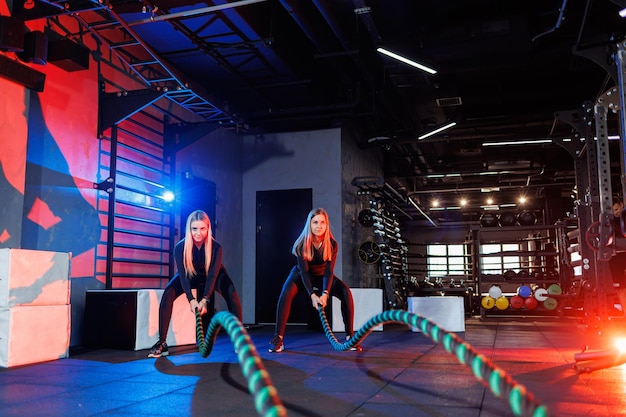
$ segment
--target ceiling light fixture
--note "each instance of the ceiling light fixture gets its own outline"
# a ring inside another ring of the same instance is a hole
[[[378,52],[400,61],[407,64],[417,68],[421,70],[434,75],[437,71],[424,65],[407,58],[385,49],[380,47],[376,49]]]
[[[491,146],[495,146],[526,145],[531,144],[536,145],[534,144],[552,143],[552,139],[541,139],[539,140],[526,140],[514,141],[492,142],[486,142],[482,143],[483,148],[484,147]]]
[[[624,8],[619,11],[619,16],[623,18],[625,18],[626,16],[626,8]]]
[[[445,125],[431,131],[418,137],[418,140],[421,140],[441,132],[455,126],[458,123],[454,122],[452,122]]]

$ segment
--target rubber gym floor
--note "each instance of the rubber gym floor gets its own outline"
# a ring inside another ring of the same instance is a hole
[[[506,399],[496,397],[491,388],[476,377],[471,367],[462,363],[441,344],[433,341],[424,333],[411,331],[406,325],[390,323],[381,331],[372,332],[363,341],[364,352],[335,351],[322,332],[301,326],[287,326],[284,353],[269,353],[267,347],[274,326],[250,326],[248,332],[288,416],[326,417],[331,416],[367,417],[430,416],[481,417],[527,415],[529,410],[515,410]],[[171,347],[169,357],[147,358],[147,351],[95,350],[71,349],[69,358],[0,370],[0,400],[3,416],[259,416],[230,340],[222,329],[210,354],[203,358],[195,346]],[[615,354],[608,356],[603,368],[588,373],[584,368],[599,365],[599,360],[576,362],[575,355],[586,349],[586,356],[595,352],[606,353],[612,349],[612,340],[621,326],[605,331],[583,325],[573,318],[553,317],[467,317],[465,332],[455,333],[492,369],[488,375],[499,374],[518,393],[532,395],[535,403],[545,407],[549,416],[626,416],[626,368]],[[46,343],[33,335],[33,343]]]

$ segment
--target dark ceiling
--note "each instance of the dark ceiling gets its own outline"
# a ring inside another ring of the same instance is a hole
[[[131,63],[139,63],[140,54],[124,43],[131,34],[162,63],[177,73],[177,80],[198,88],[229,122],[243,133],[253,134],[348,126],[362,148],[377,147],[385,157],[385,181],[426,209],[433,195],[449,199],[443,204],[456,205],[451,199],[466,195],[475,203],[487,195],[485,188],[499,189],[496,203],[511,202],[514,196],[524,192],[542,208],[545,195],[568,197],[575,183],[573,154],[558,143],[576,133],[567,118],[554,115],[578,111],[617,83],[613,59],[616,42],[622,40],[626,23],[618,14],[621,1],[543,0],[508,1],[494,0],[311,0],[191,1],[187,0],[133,1],[36,1],[34,7],[25,11],[19,3],[13,12],[26,20],[81,10],[84,21]],[[436,69],[434,76],[376,52],[380,46]],[[485,142],[529,140],[553,138],[554,142],[535,145],[483,146]],[[455,127],[420,141],[417,137],[449,122],[457,122]],[[619,141],[611,141],[612,154],[617,154],[615,168],[619,185]],[[609,134],[618,134],[616,117],[610,116]],[[148,82],[167,86],[169,80],[155,78]],[[104,18],[117,20],[115,25],[102,24]]]

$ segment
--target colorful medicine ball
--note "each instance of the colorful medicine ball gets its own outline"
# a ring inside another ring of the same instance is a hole
[[[537,309],[538,301],[533,297],[529,297],[525,299],[524,302],[525,307],[529,310],[534,310],[536,307]]]
[[[520,309],[523,305],[524,307],[524,299],[518,295],[516,295],[511,297],[510,302],[511,307],[515,309]]]
[[[548,290],[547,290],[544,288],[536,288],[534,292],[534,298],[538,301],[542,302],[546,300],[548,297]]]
[[[504,310],[508,308],[509,306],[509,301],[507,297],[505,296],[501,296],[497,298],[495,302],[496,308],[499,310]]]
[[[523,286],[518,287],[517,291],[519,296],[523,297],[521,298],[526,298],[531,296],[532,295],[532,291],[530,287],[525,285],[521,285]]]
[[[549,310],[554,310],[557,308],[558,304],[557,300],[553,298],[547,298],[543,303],[544,307]]]
[[[555,283],[555,284],[550,285],[548,288],[548,294],[553,295],[558,295],[562,294],[562,290],[560,286],[560,285]]]
[[[488,291],[489,295],[490,296],[495,299],[498,299],[501,295],[502,297],[502,290],[500,286],[496,285],[492,285],[489,289]]]
[[[486,309],[492,309],[495,305],[495,299],[489,296],[486,296],[482,298],[481,303],[482,307]]]

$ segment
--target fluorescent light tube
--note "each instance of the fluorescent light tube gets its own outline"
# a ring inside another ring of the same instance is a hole
[[[513,145],[511,146],[518,145],[537,144],[548,143],[552,143],[552,139],[543,139],[539,140],[525,140],[515,141],[493,142],[485,142],[481,145],[484,147],[489,146],[506,146]]]
[[[436,75],[437,71],[424,65],[387,50],[383,48],[377,48],[378,52],[400,61],[407,64],[417,68],[428,73]]]
[[[427,133],[422,135],[418,137],[418,141],[441,132],[450,128],[456,125],[458,123],[454,122],[452,122],[445,125]]]

